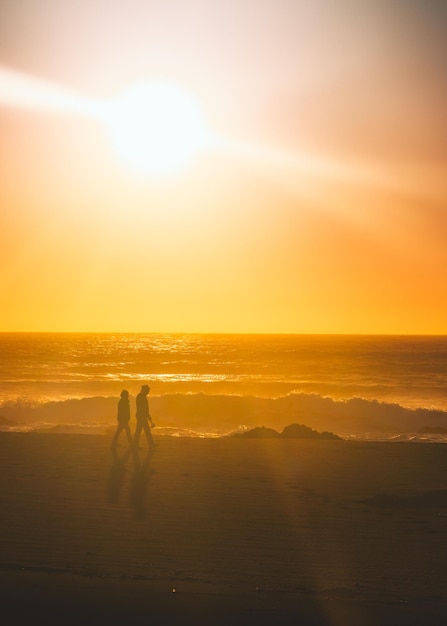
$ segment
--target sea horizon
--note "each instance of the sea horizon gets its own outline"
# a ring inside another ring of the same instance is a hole
[[[0,335],[12,335],[16,334],[27,335],[121,335],[198,335],[205,336],[209,335],[238,336],[297,336],[302,337],[311,336],[334,336],[347,337],[351,336],[368,337],[447,337],[447,333],[439,333],[417,332],[408,333],[388,332],[263,332],[241,331],[189,331],[185,330],[171,331],[127,331],[117,330],[118,331],[73,330],[0,330]]]

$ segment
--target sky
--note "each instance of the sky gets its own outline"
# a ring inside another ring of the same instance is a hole
[[[439,0],[213,0],[95,0],[2,0],[0,7],[0,261],[0,331],[447,334],[447,37],[447,5]],[[163,85],[157,107],[154,85]],[[186,99],[194,109],[196,118],[187,115]]]

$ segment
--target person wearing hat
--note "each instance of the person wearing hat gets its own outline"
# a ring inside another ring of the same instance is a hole
[[[129,426],[130,416],[129,393],[126,389],[122,390],[120,395],[120,399],[118,403],[117,418],[118,425],[112,441],[112,446],[116,446],[120,435],[124,429],[130,446],[132,443],[132,438]]]
[[[150,414],[148,401],[147,397],[151,388],[145,383],[136,397],[136,420],[137,424],[134,436],[134,443],[137,447],[142,430],[145,432],[149,446],[150,448],[155,447],[155,445],[150,428],[155,426]]]

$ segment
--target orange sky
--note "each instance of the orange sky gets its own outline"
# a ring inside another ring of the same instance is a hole
[[[416,333],[447,334],[447,134],[446,130],[447,80],[446,7],[429,0],[356,1],[226,0],[105,1],[4,0],[0,5],[0,70],[43,81],[92,101],[101,101],[136,83],[161,78],[185,87],[201,105],[210,128],[227,142],[228,150],[207,148],[182,170],[160,179],[125,167],[115,155],[101,123],[78,112],[16,107],[0,77],[0,278],[0,331],[84,331],[318,333]]]

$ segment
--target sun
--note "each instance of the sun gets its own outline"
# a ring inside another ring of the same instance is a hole
[[[203,110],[199,102],[191,93],[174,83],[160,80],[137,84],[129,88],[105,104],[102,108],[100,116],[105,123],[115,153],[125,165],[135,171],[154,176],[168,175],[189,165],[210,143],[211,132],[208,127]]]

